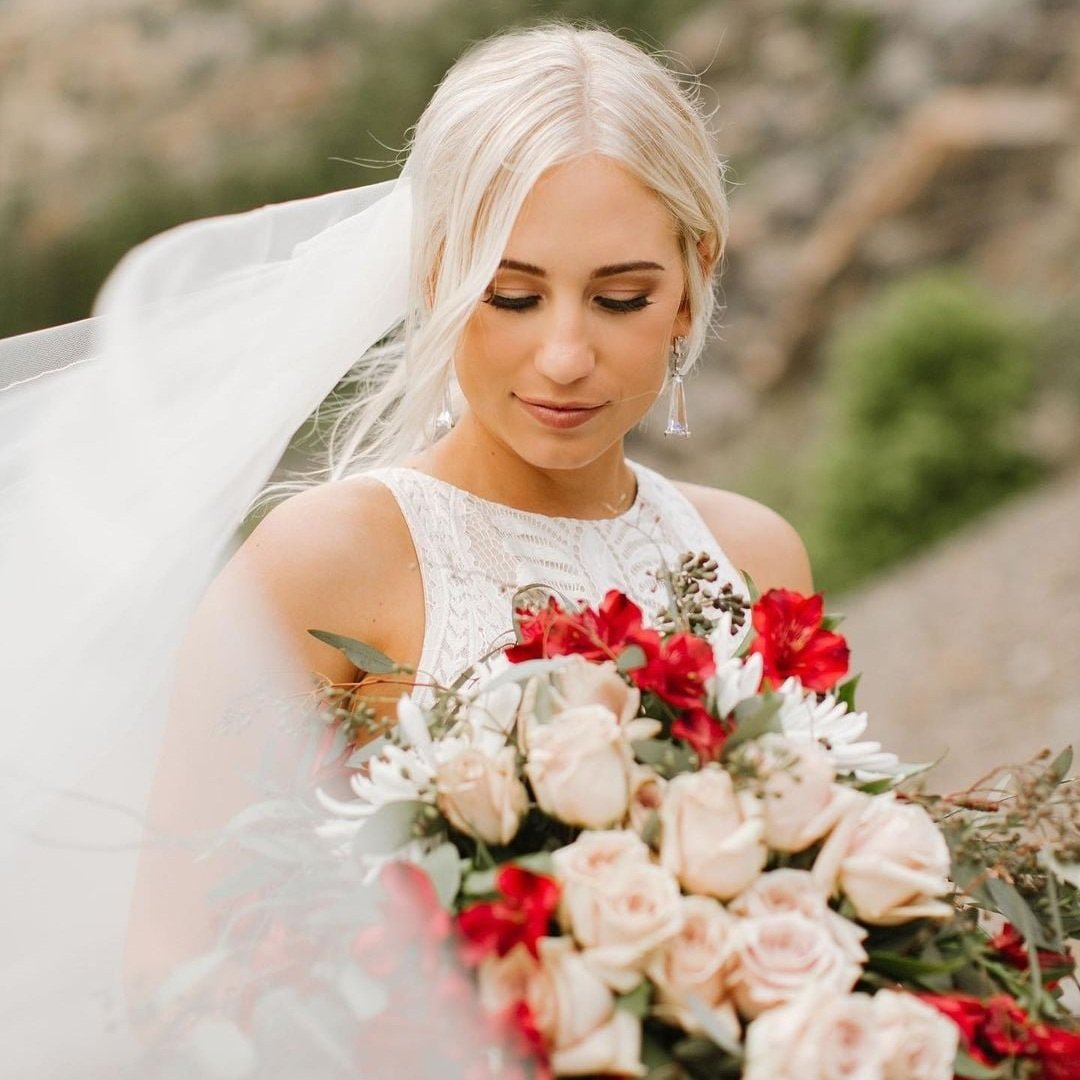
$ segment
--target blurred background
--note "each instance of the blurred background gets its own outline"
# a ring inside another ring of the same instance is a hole
[[[656,422],[634,435],[632,455],[676,477],[731,488],[769,503],[801,529],[831,609],[843,612],[874,734],[911,761],[946,756],[929,784],[938,789],[972,782],[983,767],[1080,738],[1080,4],[1075,0],[504,0],[3,0],[0,4],[0,337],[83,317],[108,270],[131,245],[180,221],[391,177],[411,126],[441,76],[466,43],[508,25],[552,17],[595,20],[673,58],[702,75],[717,143],[731,170],[732,231],[721,282],[719,337],[690,385],[692,441],[672,447]]]

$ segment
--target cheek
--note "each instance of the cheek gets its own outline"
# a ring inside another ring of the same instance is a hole
[[[480,303],[467,324],[458,349],[459,356],[467,362],[474,358],[481,359],[497,358],[506,354],[507,350],[516,346],[519,350],[528,339],[521,320],[516,320],[492,309],[489,305]]]

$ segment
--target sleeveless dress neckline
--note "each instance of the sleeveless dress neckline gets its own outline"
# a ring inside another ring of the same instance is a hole
[[[638,511],[642,487],[641,466],[626,458],[625,463],[634,475],[636,483],[634,497],[627,508],[615,515],[596,518],[583,518],[558,515],[549,515],[538,512],[524,510],[496,500],[488,499],[435,476],[407,466],[399,466],[402,470],[413,472],[433,484],[443,487],[476,504],[497,511],[546,522],[564,522],[568,523],[591,522],[595,523],[619,521],[633,517]]]
[[[513,596],[520,588],[541,585],[573,601],[597,605],[611,588],[624,593],[641,608],[647,624],[656,622],[669,601],[663,569],[676,566],[684,552],[705,552],[718,562],[718,588],[728,582],[745,597],[747,587],[695,507],[673,483],[648,467],[627,460],[638,481],[634,501],[626,510],[611,518],[569,518],[544,515],[488,500],[405,465],[374,469],[365,474],[390,489],[408,527],[420,573],[424,600],[424,634],[414,698],[423,703],[431,692],[423,683],[447,686],[484,655],[513,641]]]

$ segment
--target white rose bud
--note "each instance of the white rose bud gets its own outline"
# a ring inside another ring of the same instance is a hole
[[[953,911],[950,905],[934,899],[949,892],[950,855],[943,835],[925,810],[918,805],[899,803],[892,794],[860,797],[824,843],[811,872],[828,893],[839,889],[850,899],[860,920],[875,925],[896,925],[919,918],[948,918]]]
[[[530,722],[527,733],[527,756],[526,771],[541,809],[568,824],[591,828],[602,828],[623,820],[629,804],[632,755],[613,712],[604,706],[592,705],[569,709],[558,714],[550,723]]]
[[[528,793],[516,773],[514,748],[507,747],[490,756],[476,749],[467,749],[440,765],[436,773],[437,806],[454,827],[489,844],[504,845],[512,840],[528,807]]]
[[[820,991],[845,992],[853,987],[861,972],[860,964],[854,961],[824,924],[794,912],[784,912],[765,916],[742,919],[735,947],[735,960],[731,981],[735,1003],[742,1016],[753,1018],[765,1011],[793,1000],[809,985]]]
[[[735,792],[730,774],[718,768],[707,768],[697,772],[680,774],[668,783],[660,813],[662,831],[660,855],[662,864],[674,874],[688,891],[727,900],[737,895],[757,877],[766,863],[767,851],[763,839],[764,827],[759,800],[750,792]]]
[[[733,939],[737,932],[737,921],[714,899],[701,896],[684,896],[682,900],[683,928],[658,950],[648,964],[647,974],[658,990],[654,1010],[659,1018],[692,1034],[703,1034],[705,1029],[695,1010],[693,1001],[710,1014],[713,1022],[727,1032],[731,1041],[737,1044],[740,1040],[739,1023],[732,1003],[728,998],[728,976],[734,961]]]
[[[767,735],[757,741],[752,751],[757,768],[765,827],[765,841],[770,849],[785,852],[801,852],[825,836],[851,806],[857,795],[853,790],[834,783],[835,775],[833,764],[826,752],[814,744],[798,744],[780,735]]]
[[[873,999],[873,1009],[885,1047],[884,1080],[951,1080],[959,1039],[959,1028],[939,1011],[911,994],[888,990],[879,990]]]
[[[871,998],[864,994],[832,995],[817,986],[810,986],[796,1001],[764,1012],[749,1025],[746,1036],[743,1080],[884,1080],[885,1045],[880,1036]]]

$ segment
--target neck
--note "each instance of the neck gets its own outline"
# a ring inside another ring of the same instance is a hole
[[[627,510],[634,501],[637,480],[625,462],[622,440],[610,447],[597,458],[583,465],[569,468],[550,468],[534,465],[491,436],[466,411],[452,431],[409,463],[421,470],[482,498],[526,511],[550,516],[594,519],[617,516]]]

